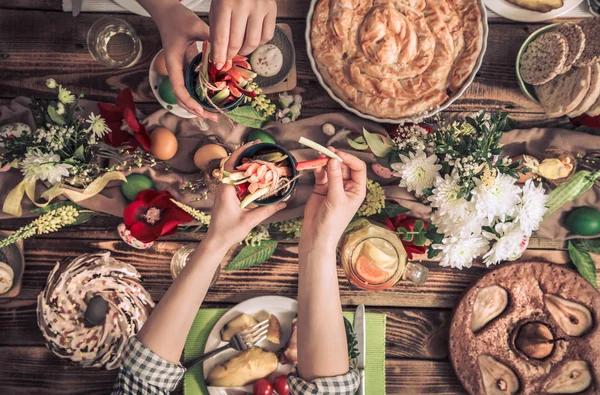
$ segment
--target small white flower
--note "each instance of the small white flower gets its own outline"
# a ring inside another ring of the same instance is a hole
[[[492,224],[495,218],[500,218],[501,222],[505,220],[506,216],[511,216],[516,214],[517,207],[520,202],[520,188],[515,185],[516,179],[506,174],[498,174],[491,182],[487,183],[478,178],[473,179],[476,185],[472,192],[474,200],[475,199],[477,211],[480,217],[488,219],[488,223]]]
[[[519,224],[521,231],[528,236],[531,236],[532,232],[539,229],[540,224],[543,220],[544,215],[547,211],[546,203],[550,200],[550,196],[546,194],[545,190],[541,184],[536,187],[531,179],[526,181],[522,189],[523,193],[516,220]]]
[[[431,188],[439,174],[439,170],[443,167],[436,163],[438,159],[436,155],[427,156],[425,152],[421,150],[414,153],[410,152],[408,157],[400,154],[400,162],[390,165],[394,171],[394,176],[401,178],[400,187],[406,187],[410,193],[414,190],[416,197],[423,196],[423,189]]]
[[[57,154],[44,154],[39,149],[35,149],[25,154],[25,159],[22,160],[20,164],[24,177],[28,179],[47,181],[52,184],[59,184],[63,177],[69,177],[69,170],[72,166],[64,163],[60,163],[60,156]]]
[[[54,89],[58,87],[58,85],[55,79],[51,78],[48,78],[46,81],[46,86],[51,89]]]
[[[471,267],[473,260],[488,250],[489,242],[481,236],[472,235],[464,237],[451,236],[443,239],[442,244],[438,244],[432,245],[433,248],[441,250],[442,258],[440,265],[446,267],[450,267],[459,269]]]
[[[65,114],[65,107],[63,103],[58,101],[56,109],[56,113],[59,115],[61,115]]]
[[[484,256],[484,261],[487,266],[498,264],[502,261],[513,261],[521,257],[523,253],[526,249],[529,243],[529,237],[520,228],[517,223],[498,223],[494,229],[501,237],[485,232],[486,237],[491,240],[496,240],[492,247]]]
[[[63,103],[64,104],[70,104],[74,103],[75,99],[75,97],[71,92],[70,90],[66,89],[61,86],[59,86],[59,92],[58,97],[59,101]]]
[[[90,128],[93,133],[96,137],[101,138],[111,130],[106,124],[105,120],[99,115],[95,116],[92,112],[89,117],[86,121],[86,123],[91,124]]]

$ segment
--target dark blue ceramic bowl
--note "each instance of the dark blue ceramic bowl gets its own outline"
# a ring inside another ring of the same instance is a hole
[[[187,90],[191,97],[199,103],[202,107],[208,111],[213,112],[217,112],[213,106],[207,101],[202,101],[196,92],[196,87],[198,80],[198,73],[195,71],[197,67],[202,61],[202,53],[200,53],[194,57],[194,58],[187,68],[185,74],[185,85]],[[235,101],[225,106],[219,108],[224,112],[229,111],[241,105],[244,99],[243,95]]]
[[[251,159],[259,155],[275,152],[280,152],[287,156],[286,163],[292,170],[292,178],[295,178],[298,174],[296,167],[297,162],[288,150],[279,145],[271,143],[259,143],[251,146],[244,150],[236,160],[235,167],[236,167],[242,164],[242,159],[247,158]],[[297,179],[292,182],[290,188],[283,194],[270,197],[259,201],[255,201],[254,203],[260,206],[272,205],[282,201],[286,201],[292,194],[297,184]]]

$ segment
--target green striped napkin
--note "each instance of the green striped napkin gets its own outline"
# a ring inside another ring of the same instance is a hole
[[[385,314],[375,313],[366,313],[367,343],[366,366],[365,370],[366,384],[366,394],[380,394],[385,395],[385,350],[386,318]],[[202,355],[209,334],[216,323],[229,309],[200,309],[195,319],[186,341],[184,352],[184,360],[188,360]],[[184,394],[189,395],[208,395],[208,391],[204,382],[203,373],[203,366],[199,365],[187,372],[184,378]],[[353,323],[354,313],[348,312],[343,315]]]

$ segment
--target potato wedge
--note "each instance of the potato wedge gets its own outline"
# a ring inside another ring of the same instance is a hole
[[[258,380],[266,377],[278,369],[278,359],[275,353],[267,352],[260,348],[253,347],[237,355],[223,364],[215,366],[208,375],[207,380],[208,385],[220,387],[233,387],[244,386]]]
[[[267,335],[267,340],[272,343],[277,345],[280,344],[281,334],[281,326],[279,321],[277,317],[273,315],[270,315],[269,320],[269,325]]]
[[[246,314],[241,314],[226,324],[224,326],[221,330],[221,337],[222,341],[226,342],[230,341],[233,336],[238,333],[259,323],[252,317]]]
[[[510,3],[522,8],[534,11],[545,13],[549,12],[555,9],[561,8],[564,4],[564,0],[506,0]]]

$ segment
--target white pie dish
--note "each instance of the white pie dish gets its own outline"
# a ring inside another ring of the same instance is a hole
[[[334,93],[324,80],[322,75],[319,70],[313,55],[313,50],[311,40],[312,21],[316,4],[320,0],[311,0],[310,7],[307,16],[307,25],[305,33],[305,37],[307,45],[307,52],[312,69],[318,80],[321,85],[333,100],[340,104],[344,109],[361,117],[367,119],[377,122],[388,123],[397,123],[414,122],[434,115],[439,112],[444,110],[459,98],[460,98],[473,81],[482,63],[486,51],[488,34],[487,12],[483,0],[478,0],[479,7],[482,19],[482,46],[476,63],[469,77],[460,88],[449,97],[447,101],[433,109],[427,112],[409,117],[395,118],[380,118],[372,115],[366,114],[352,107]]]

